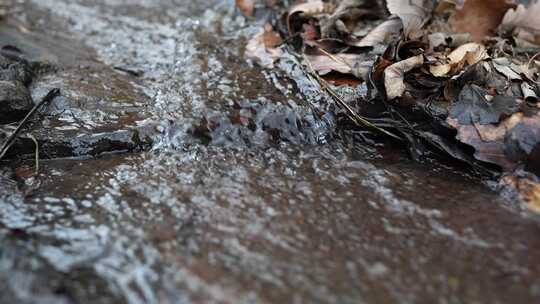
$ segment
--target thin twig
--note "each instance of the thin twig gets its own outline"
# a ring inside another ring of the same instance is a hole
[[[26,135],[31,138],[33,141],[35,145],[35,175],[37,176],[39,173],[39,144],[37,140],[33,135],[30,134]]]
[[[345,64],[346,65],[352,70],[353,70],[353,66],[352,66],[347,62],[343,59],[336,56],[330,53],[324,49],[319,47],[317,47],[317,49],[332,60],[336,62],[337,63]]]
[[[20,123],[16,130],[8,137],[0,149],[0,159],[2,159],[13,144],[17,138],[19,134],[37,111],[39,109],[46,103],[51,101],[60,94],[60,89],[53,89],[37,104],[36,104]]]
[[[528,63],[527,68],[530,69],[530,67],[534,61],[539,55],[540,57],[540,52],[537,53],[531,57]]]
[[[310,74],[316,79],[323,90],[325,91],[338,102],[339,105],[343,107],[346,111],[349,118],[354,122],[359,125],[374,129],[387,135],[398,140],[403,140],[400,137],[386,130],[375,125],[365,118],[357,114],[337,93],[331,88],[329,84],[316,73],[311,63],[304,54],[304,58],[310,70]]]

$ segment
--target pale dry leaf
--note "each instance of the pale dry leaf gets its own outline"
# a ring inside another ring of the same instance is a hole
[[[493,66],[497,72],[498,72],[506,77],[507,79],[512,80],[522,80],[522,77],[511,68],[511,63],[509,59],[502,57],[504,58],[497,58],[493,60]]]
[[[402,96],[406,89],[406,84],[405,86],[404,79],[405,73],[409,72],[415,68],[422,66],[424,62],[424,55],[417,55],[396,63],[386,68],[384,72],[384,82],[388,100],[391,99],[397,98]]]
[[[474,43],[467,43],[457,48],[452,52],[448,56],[450,62],[455,64],[460,62],[466,60],[469,65],[472,65],[488,57],[486,49],[482,44]]]
[[[475,43],[467,43],[457,48],[453,51],[447,56],[448,62],[449,63],[443,64],[430,65],[429,69],[431,74],[437,77],[442,77],[457,71],[461,69],[465,64],[472,65],[484,59],[488,58],[487,52],[485,47],[481,44]]]
[[[502,27],[508,29],[515,30],[518,32],[518,36],[529,42],[540,44],[540,1],[537,1],[527,7],[521,4],[515,9],[509,10],[505,15],[502,21]]]
[[[436,77],[443,77],[447,75],[451,72],[452,68],[452,65],[450,64],[442,64],[438,65],[431,65],[429,66],[429,70],[432,75]]]
[[[344,54],[334,54],[330,56],[324,54],[320,55],[306,55],[307,60],[309,61],[312,67],[318,74],[323,75],[327,74],[333,71],[338,72],[344,74],[351,74],[356,63],[362,59],[362,56],[358,54]]]
[[[529,100],[538,101],[539,99],[534,89],[534,87],[529,84],[525,82],[524,81],[521,85],[523,96],[525,100]]]
[[[402,28],[402,23],[400,19],[396,18],[392,18],[385,21],[376,27],[372,30],[364,37],[360,41],[351,45],[361,47],[373,47],[379,45],[383,43],[393,36],[399,33]]]
[[[403,28],[405,37],[414,39],[422,36],[422,29],[423,27],[429,19],[433,8],[433,2],[430,0],[387,0],[387,7],[390,13],[399,17],[403,24]]]

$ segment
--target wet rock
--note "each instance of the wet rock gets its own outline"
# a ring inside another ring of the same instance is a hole
[[[37,139],[40,147],[40,157],[47,159],[62,157],[83,156],[98,156],[104,153],[114,153],[138,151],[148,148],[152,142],[153,125],[144,121],[148,116],[144,109],[144,104],[148,102],[148,97],[133,86],[129,75],[123,75],[103,67],[94,67],[90,68],[71,68],[41,76],[30,86],[35,100],[39,100],[51,89],[56,87],[60,88],[62,95],[53,100],[44,110],[40,118],[34,122],[29,133]],[[23,136],[12,148],[8,156],[35,154],[35,145],[32,139]]]
[[[33,105],[32,99],[29,90],[20,82],[14,82],[2,80],[0,83],[0,124],[12,123],[22,119],[31,109]]]
[[[117,71],[95,60],[88,60],[92,55],[84,53],[84,49],[78,51],[80,60],[67,59],[62,62],[62,57],[73,56],[72,46],[63,41],[57,41],[57,46],[53,50],[51,41],[44,42],[31,36],[10,33],[10,37],[21,47],[22,51],[15,47],[0,50],[0,102],[8,105],[0,108],[0,123],[18,122],[33,106],[32,100],[39,101],[52,89],[59,88],[62,94],[42,108],[11,148],[5,157],[12,158],[27,155],[33,155],[36,150],[34,138],[38,141],[40,157],[44,159],[63,157],[96,156],[106,153],[115,153],[145,150],[151,145],[153,129],[151,123],[144,122],[150,117],[144,108],[150,98],[137,86],[137,77]],[[50,57],[52,52],[59,58],[55,64],[41,59]],[[29,55],[29,59],[24,59],[19,51]]]
[[[18,81],[22,82],[26,86],[30,84],[32,80],[33,74],[32,68],[28,62],[24,60],[15,60],[11,59],[0,53],[0,80],[7,81]]]
[[[203,120],[201,124],[192,130],[195,136],[209,140],[211,144],[222,146],[261,146],[283,141],[298,144],[306,144],[310,145],[325,142],[335,129],[335,117],[329,113],[317,118],[313,112],[299,109],[294,109],[281,105],[264,105],[250,104],[235,112],[227,115],[221,113],[210,115]]]

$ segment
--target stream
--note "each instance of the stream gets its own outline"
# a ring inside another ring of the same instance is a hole
[[[31,89],[35,100],[56,86],[65,93],[48,108],[49,115],[35,135],[43,136],[45,157],[40,161],[39,185],[29,191],[0,171],[0,303],[436,303],[540,303],[540,220],[495,191],[491,181],[482,181],[458,168],[437,162],[416,163],[401,149],[368,146],[352,136],[334,136],[336,122],[327,100],[302,73],[294,56],[286,56],[275,69],[262,69],[247,62],[242,53],[249,38],[258,31],[257,21],[248,21],[234,10],[233,0],[30,0],[14,1],[12,15],[0,31],[1,44],[15,44],[33,59],[53,62],[61,68],[34,81]],[[340,90],[352,99],[363,94],[363,87]],[[137,149],[117,143],[134,139],[147,148]],[[37,181],[26,179],[26,187]],[[321,118],[313,112],[327,113]]]

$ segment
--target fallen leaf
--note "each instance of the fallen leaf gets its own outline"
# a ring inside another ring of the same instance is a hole
[[[358,54],[334,54],[330,56],[325,54],[317,55],[306,55],[306,57],[309,61],[313,69],[319,73],[317,74],[323,75],[327,74],[333,71],[338,72],[344,74],[351,74],[356,63],[363,59],[363,56]]]
[[[522,77],[511,68],[511,61],[506,58],[498,58],[493,60],[493,66],[497,72],[498,72],[505,76],[507,79],[512,80],[522,80]]]
[[[397,18],[392,18],[385,21],[376,27],[372,30],[364,37],[358,42],[351,45],[361,47],[374,47],[378,45],[382,44],[395,35],[399,34],[403,26],[401,20]]]
[[[244,16],[251,17],[254,15],[255,7],[255,0],[236,0],[235,3],[236,3],[236,7],[241,11]]]
[[[403,24],[404,35],[407,38],[415,39],[421,37],[423,34],[421,30],[428,20],[433,8],[433,2],[430,0],[387,0],[387,7],[390,13],[399,17]]]
[[[456,9],[462,9],[465,2],[465,0],[440,0],[435,8],[435,13],[440,14],[444,13],[448,11],[452,11]]]
[[[384,83],[388,99],[392,99],[397,98],[402,96],[406,89],[406,84],[405,86],[404,79],[405,73],[409,72],[415,68],[420,67],[424,62],[424,55],[418,55],[393,64],[385,69],[384,74]]]
[[[279,46],[283,41],[281,37],[277,32],[273,30],[273,28],[270,24],[266,24],[264,27],[264,34],[263,36],[264,44],[267,49],[271,48],[275,48]]]
[[[530,210],[536,213],[540,213],[540,183],[536,177],[532,176],[527,176],[527,174],[521,174],[521,176],[511,175],[506,175],[501,179],[500,184],[504,187],[510,187],[511,191],[516,191],[519,196],[526,204],[525,206]]]
[[[476,43],[468,43],[459,47],[447,56],[449,57],[451,63],[455,64],[465,60],[468,65],[472,65],[488,57],[486,49],[483,45]]]
[[[364,16],[372,14],[377,11],[372,8],[368,9],[361,7],[365,4],[365,0],[341,0],[338,5],[331,15],[326,18],[321,18],[320,21],[321,34],[322,38],[334,38],[342,34],[350,35],[352,30],[357,23],[361,22]]]
[[[526,165],[526,169],[536,174],[536,170],[539,166],[540,140],[540,111],[530,116],[520,112],[512,115],[497,124],[462,124],[457,119],[450,117],[447,118],[447,123],[456,129],[458,133],[456,138],[460,141],[471,146],[475,149],[475,158],[482,161],[497,164],[507,172],[512,172],[520,166]]]
[[[524,81],[521,85],[521,87],[523,95],[525,101],[533,103],[537,103],[539,99],[538,96],[535,91],[533,86],[525,82]]]
[[[488,100],[489,95],[487,91],[476,85],[472,84],[464,87],[450,109],[450,117],[458,120],[459,123],[467,125],[474,124],[487,124],[498,123],[503,117],[508,116],[514,113],[518,110],[518,105],[515,98],[511,97],[498,95],[492,98],[492,100]]]
[[[319,34],[316,28],[313,24],[310,23],[306,23],[302,25],[303,29],[302,33],[301,34],[302,39],[309,44],[309,42],[313,42],[319,38]]]
[[[453,31],[470,33],[473,40],[478,42],[483,40],[487,36],[492,36],[501,23],[506,12],[510,9],[515,7],[516,5],[506,0],[466,0],[462,8],[456,11],[451,17],[449,21]]]
[[[507,156],[505,152],[505,147],[504,139],[507,133],[519,123],[523,117],[522,113],[516,113],[498,124],[478,125],[479,124],[469,125],[460,124],[457,119],[449,117],[446,120],[449,125],[455,128],[458,132],[456,138],[461,142],[471,146],[475,149],[474,157],[481,161],[496,164],[508,172],[512,172],[516,168],[518,164]]]
[[[510,9],[504,16],[501,26],[506,29],[517,31],[519,36],[530,42],[540,45],[540,1],[537,1],[526,7],[521,3],[516,9]]]
[[[303,17],[314,17],[321,14],[328,14],[334,11],[334,6],[330,3],[319,0],[311,0],[304,3],[301,3],[293,6],[289,9],[287,17],[287,27],[290,35],[293,35],[295,33],[295,29],[293,29],[293,17],[299,15]]]
[[[444,48],[448,47],[453,49],[463,45],[472,41],[469,33],[451,33],[437,32],[431,34],[427,37],[429,42],[430,50],[433,51],[439,48]]]
[[[275,32],[270,24],[266,24],[248,43],[246,47],[245,54],[246,57],[255,61],[263,67],[272,68],[275,61],[282,56],[283,52],[280,48],[277,48],[282,42],[281,38],[277,32]]]
[[[488,58],[486,49],[483,45],[476,43],[467,43],[457,48],[448,55],[447,58],[449,62],[445,64],[436,64],[429,67],[431,74],[437,77],[441,77],[458,72],[464,68],[465,64],[469,65],[473,65],[482,60]]]
[[[507,146],[506,152],[514,159],[527,159],[537,147],[540,142],[540,114],[537,114],[533,116],[524,116],[516,126],[506,134],[505,142]]]

